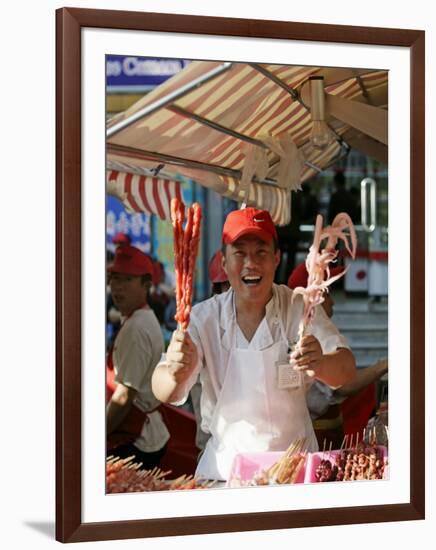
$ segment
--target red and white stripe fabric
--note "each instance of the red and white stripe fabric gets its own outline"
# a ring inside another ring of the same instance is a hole
[[[172,198],[177,198],[182,201],[181,183],[173,180],[121,172],[113,170],[107,172],[107,192],[121,200],[125,208],[129,212],[145,212],[157,215],[161,220],[165,219],[170,220],[170,204]]]

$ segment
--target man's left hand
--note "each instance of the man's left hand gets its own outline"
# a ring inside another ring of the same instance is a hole
[[[306,371],[309,376],[314,376],[321,367],[323,356],[323,352],[320,343],[316,337],[312,335],[302,337],[291,355],[291,359],[294,365],[295,370],[302,371]]]

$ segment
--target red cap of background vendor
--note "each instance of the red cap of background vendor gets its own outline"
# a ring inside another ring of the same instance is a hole
[[[214,255],[210,261],[208,268],[209,280],[213,283],[220,283],[228,281],[228,277],[222,266],[222,253],[219,249]]]
[[[224,224],[222,238],[224,244],[231,244],[244,235],[251,234],[257,236],[262,240],[269,243],[274,237],[277,241],[277,233],[270,215],[268,211],[248,207],[248,208],[233,211],[229,213]]]
[[[118,273],[139,276],[147,274],[153,274],[153,264],[151,258],[137,248],[129,245],[118,246],[115,252],[114,262],[108,266],[107,271],[113,273]]]
[[[296,266],[290,275],[287,284],[289,288],[294,289],[298,287],[306,288],[308,279],[308,273],[304,262]],[[344,272],[344,267],[340,266],[330,267],[330,276],[334,276]]]
[[[128,245],[132,242],[130,238],[127,234],[120,232],[113,237],[112,241],[114,244],[123,245]]]

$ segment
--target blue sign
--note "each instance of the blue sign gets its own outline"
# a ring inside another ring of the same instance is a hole
[[[106,55],[106,83],[108,92],[120,91],[133,92],[147,91],[154,88],[176,74],[189,64],[190,60],[140,57],[136,56]]]
[[[151,226],[150,215],[143,213],[130,213],[126,212],[121,202],[113,196],[107,196],[106,208],[106,244],[107,250],[113,253],[115,250],[115,245],[112,241],[113,237],[118,233],[123,233],[129,236],[132,245],[142,250],[143,252],[150,253],[151,249]]]

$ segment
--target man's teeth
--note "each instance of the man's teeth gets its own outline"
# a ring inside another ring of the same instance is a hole
[[[260,282],[261,278],[262,277],[256,276],[245,276],[247,277],[243,277],[242,280],[247,283],[255,283]]]

